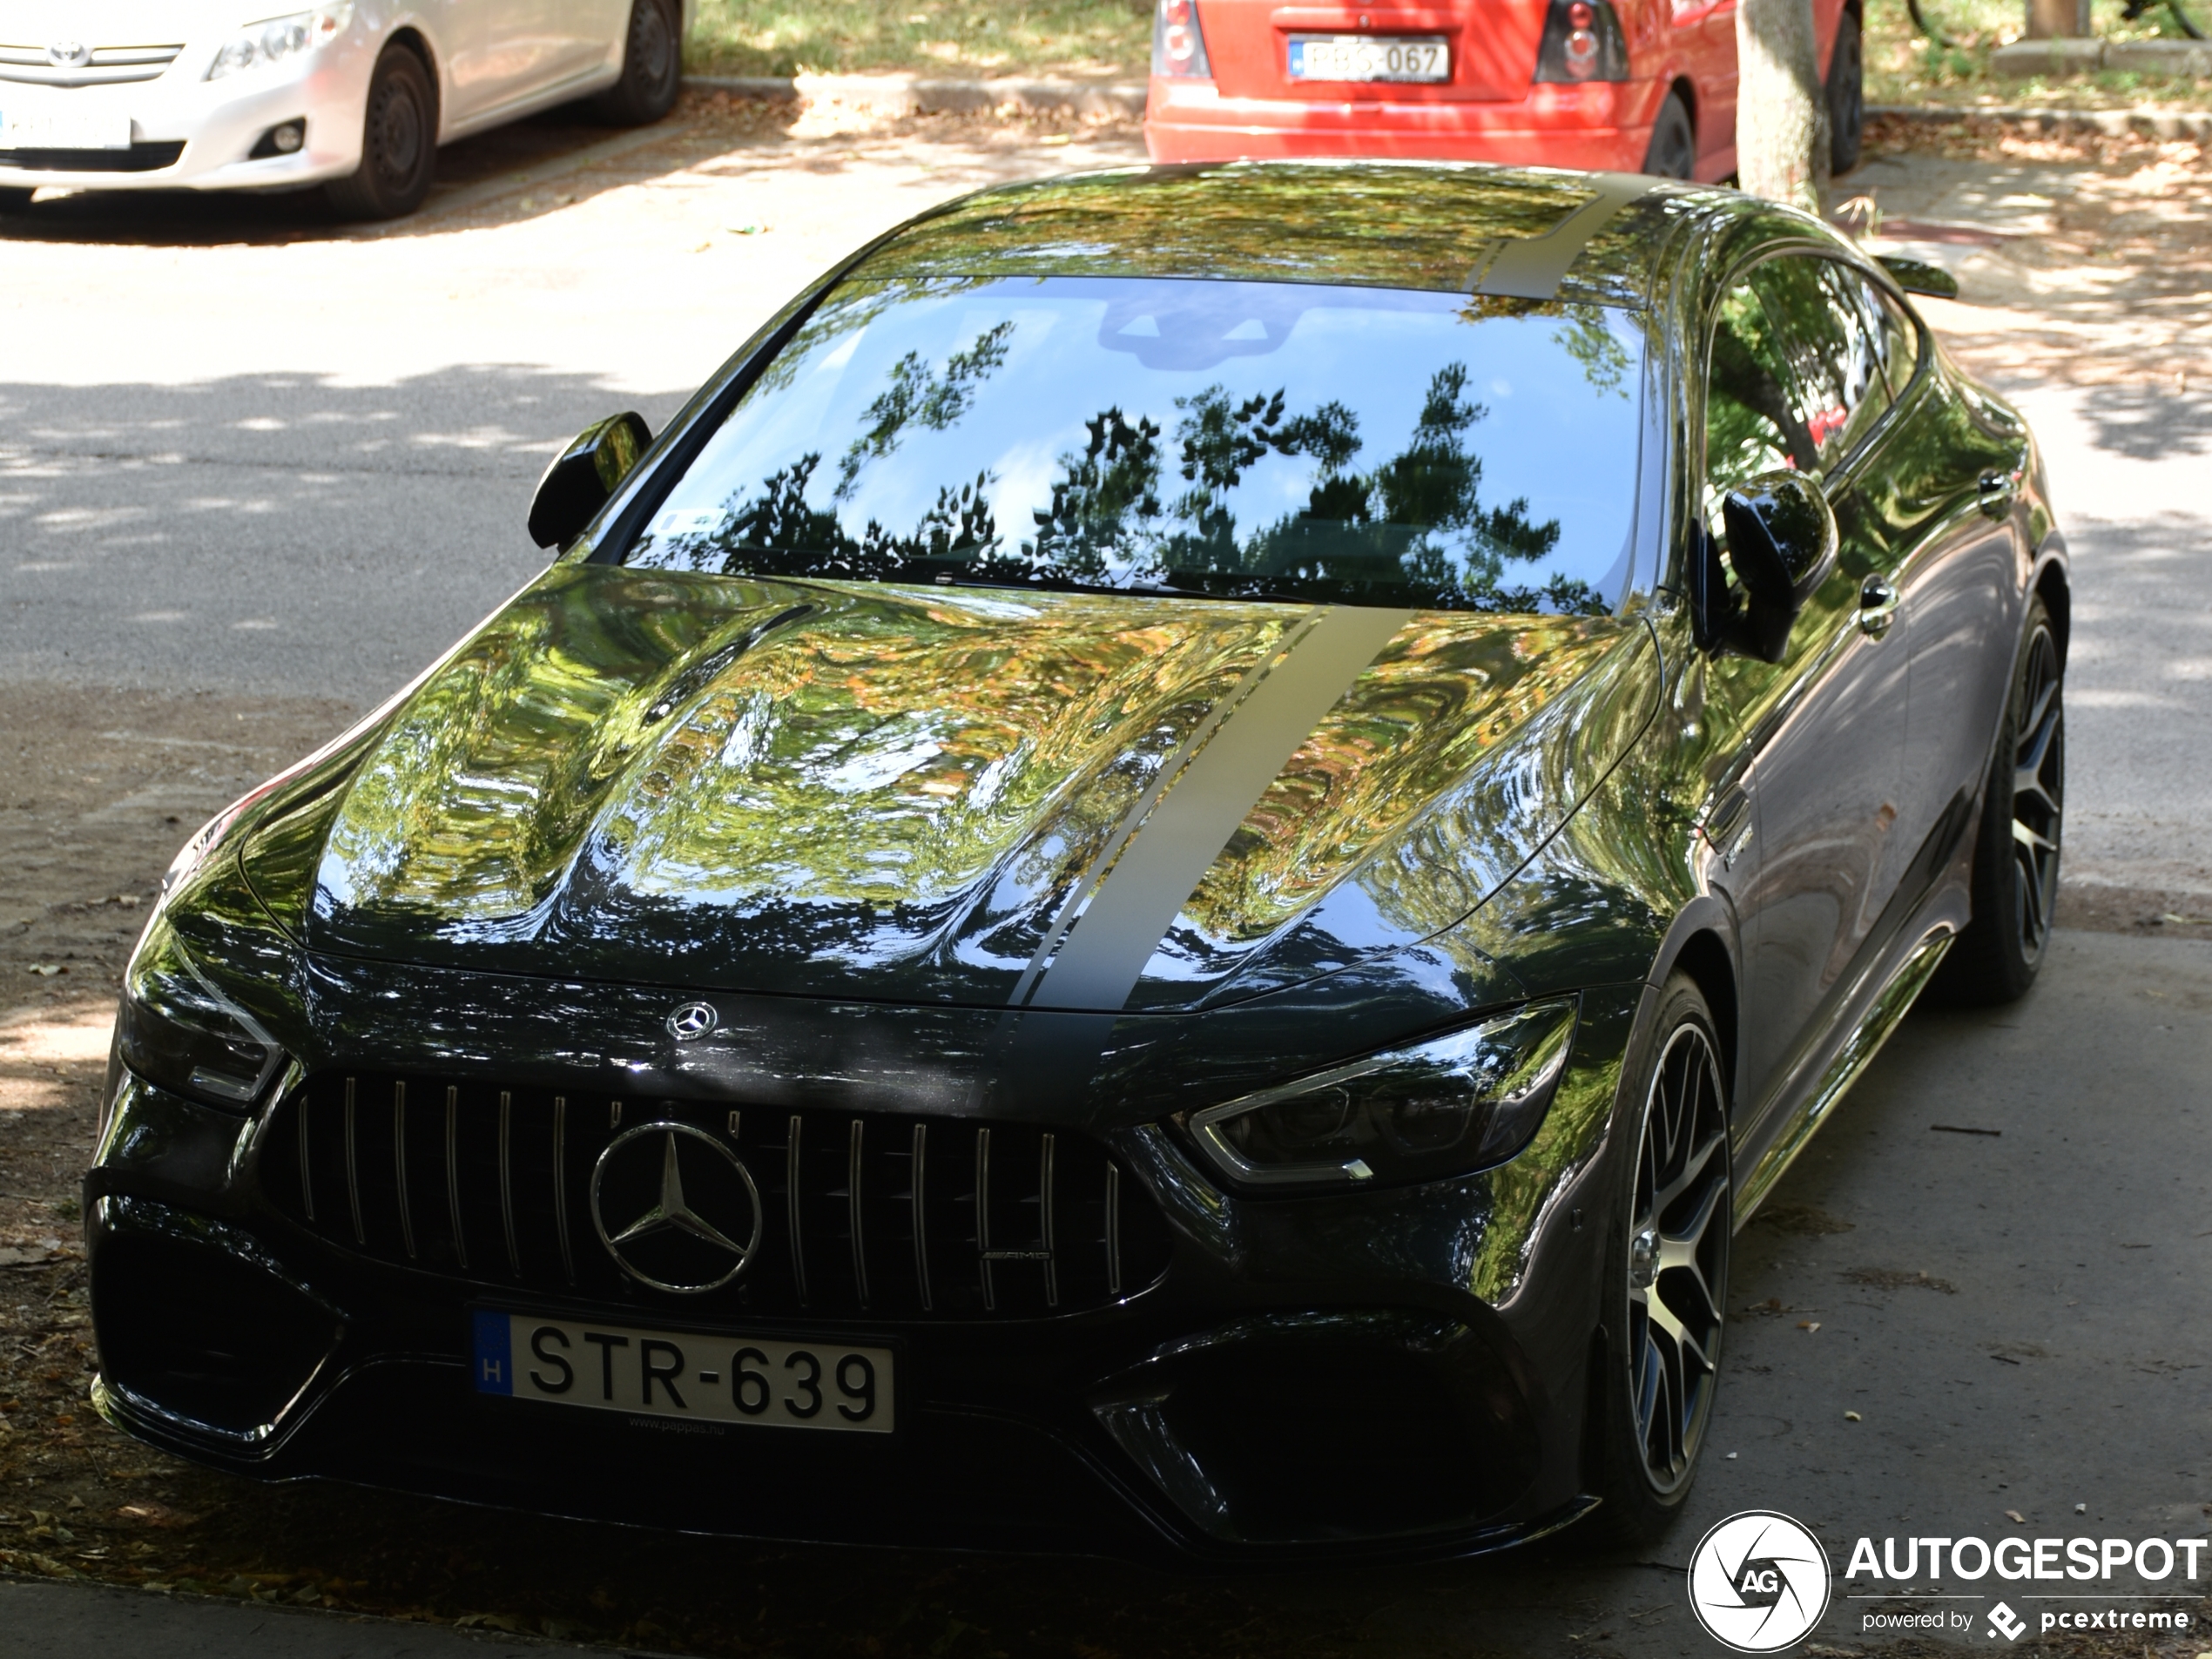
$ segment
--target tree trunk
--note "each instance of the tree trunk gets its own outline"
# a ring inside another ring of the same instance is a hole
[[[1819,214],[1829,178],[1830,146],[1826,104],[1817,70],[1817,52],[1811,0],[1739,0],[1736,21],[1740,78],[1737,118],[1739,183],[1746,192]]]
[[[2090,16],[2090,0],[2027,0],[2026,11],[2027,35],[2031,39],[2089,36],[2093,32]]]

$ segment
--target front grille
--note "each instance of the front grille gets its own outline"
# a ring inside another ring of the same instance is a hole
[[[158,78],[182,51],[182,44],[104,47],[94,49],[83,64],[58,65],[52,61],[45,47],[0,44],[0,81],[69,87],[143,82]]]
[[[0,166],[29,171],[81,172],[150,172],[174,165],[185,148],[183,141],[136,142],[128,149],[0,149]]]
[[[1166,1270],[1167,1227],[1146,1190],[1100,1144],[1081,1133],[961,1118],[629,1099],[366,1073],[314,1077],[279,1106],[264,1142],[260,1177],[271,1200],[293,1219],[338,1249],[428,1272],[557,1296],[759,1316],[870,1317],[899,1319],[1042,1317],[1107,1305],[1146,1287]],[[652,1220],[668,1207],[671,1163],[681,1217]],[[748,1246],[742,1269],[717,1284]]]

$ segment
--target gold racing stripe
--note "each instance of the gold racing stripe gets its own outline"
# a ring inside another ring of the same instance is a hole
[[[1339,606],[1328,610],[1297,635],[1167,781],[1163,793],[1137,826],[1027,999],[1028,1007],[1107,1010],[1122,1008],[1161,941],[1222,849],[1312,732],[1413,615],[1411,610]],[[1030,977],[1026,974],[1013,1000],[1020,1007]]]

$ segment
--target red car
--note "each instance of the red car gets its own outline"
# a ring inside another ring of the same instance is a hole
[[[1736,0],[1439,0],[1432,4],[1281,3],[1277,0],[1158,0],[1145,131],[1155,161],[1342,156],[1472,159],[1721,180],[1736,171]],[[1812,0],[1838,172],[1857,165],[1863,115],[1860,0]]]

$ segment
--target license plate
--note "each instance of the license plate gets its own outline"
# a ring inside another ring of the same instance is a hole
[[[894,1426],[894,1353],[887,1350],[830,1342],[794,1343],[741,1335],[705,1336],[479,1310],[475,1316],[475,1383],[477,1393],[656,1418],[785,1428],[888,1433]]]
[[[1289,75],[1291,79],[1345,83],[1371,82],[1440,83],[1450,78],[1448,45],[1443,37],[1336,36],[1291,36],[1288,48]]]
[[[128,116],[96,111],[0,107],[0,149],[128,150],[132,145],[132,123]]]

